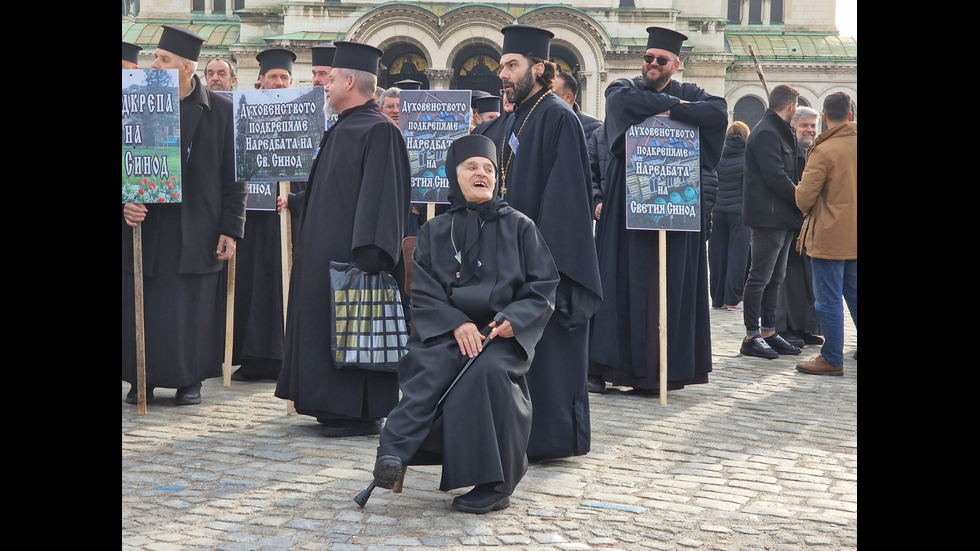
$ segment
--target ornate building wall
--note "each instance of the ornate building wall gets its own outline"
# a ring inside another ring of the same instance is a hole
[[[254,54],[269,47],[285,47],[297,53],[293,86],[311,86],[310,47],[323,42],[354,40],[369,43],[385,51],[379,85],[390,86],[404,75],[413,75],[433,89],[476,87],[496,92],[500,83],[491,76],[499,59],[502,26],[517,22],[543,26],[556,34],[552,42],[553,59],[564,70],[575,75],[580,84],[580,108],[602,119],[605,114],[604,89],[613,79],[638,76],[646,41],[646,28],[654,25],[674,28],[687,35],[678,80],[694,82],[711,93],[727,98],[731,121],[737,117],[736,105],[767,104],[767,96],[749,51],[750,45],[761,65],[767,85],[789,84],[800,90],[806,103],[819,109],[826,94],[842,89],[850,94],[857,108],[857,39],[838,37],[834,24],[835,0],[761,0],[762,17],[767,24],[749,24],[749,0],[741,0],[740,12],[731,23],[727,2],[716,0],[600,0],[571,2],[564,5],[503,0],[492,3],[430,2],[425,3],[330,0],[226,0],[223,10],[216,8],[214,0],[143,0],[123,6],[123,39],[144,46],[139,66],[149,67],[161,24],[185,25],[208,39],[202,52],[201,72],[209,59],[229,55],[237,65],[240,89],[247,89],[257,78],[258,66]],[[781,13],[765,11],[782,5]]]

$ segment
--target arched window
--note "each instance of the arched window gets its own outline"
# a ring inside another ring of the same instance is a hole
[[[735,105],[733,116],[733,120],[742,121],[751,129],[760,121],[766,109],[765,104],[758,98],[751,96],[747,96],[740,99]]]
[[[572,75],[575,79],[578,86],[578,90],[574,101],[581,104],[585,86],[587,85],[583,78],[579,76],[580,65],[573,54],[561,46],[552,45],[551,50],[551,54],[550,61],[556,64],[558,73],[564,73]]]
[[[494,51],[492,54],[478,53],[465,59],[457,72],[456,79],[458,89],[480,90],[498,96],[501,85],[498,75],[499,67],[497,55]]]
[[[384,88],[391,88],[395,83],[406,79],[421,82],[421,89],[430,89],[429,80],[425,73],[428,68],[428,61],[410,45],[400,45],[388,50],[382,58],[382,70],[379,74],[378,85]]]

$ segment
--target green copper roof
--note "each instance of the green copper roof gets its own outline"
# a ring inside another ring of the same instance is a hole
[[[301,31],[280,35],[263,37],[264,40],[301,41],[331,42],[345,39],[345,33],[321,32],[311,32]]]
[[[184,21],[154,21],[122,22],[122,40],[136,44],[144,48],[154,49],[158,43],[162,30],[162,25],[169,24],[186,28],[199,35],[205,39],[205,48],[225,47],[238,42],[240,34],[240,23],[236,21],[199,23],[190,22]]]
[[[751,57],[747,47],[751,46],[757,58],[770,60],[817,59],[857,59],[857,42],[855,37],[840,37],[835,35],[810,33],[781,33],[777,34],[755,33],[726,33],[726,40],[731,52],[738,57]]]

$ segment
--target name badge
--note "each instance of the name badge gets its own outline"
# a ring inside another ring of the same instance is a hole
[[[514,135],[513,131],[508,141],[510,147],[516,155],[518,150],[519,145],[519,141],[515,134]]]

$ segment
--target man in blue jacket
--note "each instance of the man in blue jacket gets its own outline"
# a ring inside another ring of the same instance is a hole
[[[785,277],[788,254],[793,246],[797,228],[802,224],[802,214],[795,203],[795,190],[798,182],[796,133],[790,123],[795,114],[799,91],[787,85],[778,85],[769,94],[769,107],[758,124],[751,131],[746,147],[743,190],[742,223],[750,229],[750,269],[745,285],[743,299],[743,319],[747,334],[740,347],[741,354],[769,359],[777,358],[780,354],[797,355],[802,351],[788,342],[775,331],[775,314],[779,289]]]

